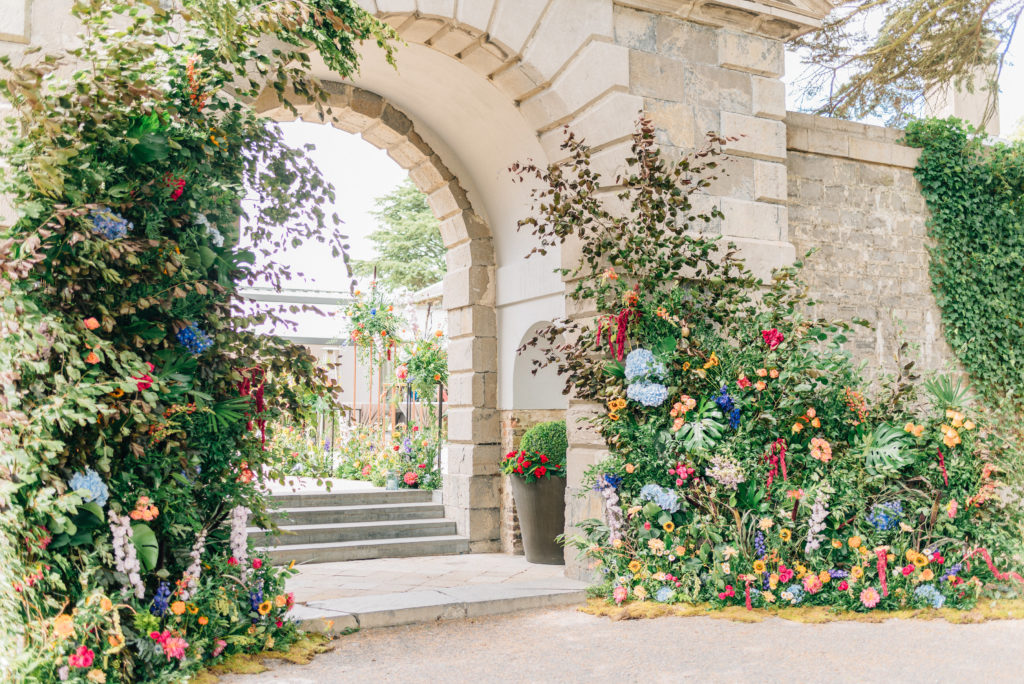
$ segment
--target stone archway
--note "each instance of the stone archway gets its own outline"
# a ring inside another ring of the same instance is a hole
[[[345,132],[356,134],[385,152],[410,175],[410,179],[424,193],[439,222],[447,254],[448,271],[444,284],[443,306],[447,312],[450,342],[449,359],[449,456],[444,488],[446,516],[456,521],[459,533],[470,538],[471,551],[497,550],[499,502],[496,469],[481,467],[476,461],[498,450],[498,432],[487,430],[488,421],[496,412],[497,360],[496,318],[493,281],[495,260],[490,228],[472,207],[466,191],[442,159],[416,131],[412,120],[382,96],[349,84],[324,81],[334,118],[329,124]],[[312,105],[297,105],[297,114],[284,107],[273,89],[266,89],[252,105],[255,111],[278,122],[287,122],[312,112]]]

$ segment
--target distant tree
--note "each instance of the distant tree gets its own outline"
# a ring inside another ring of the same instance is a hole
[[[393,291],[402,289],[414,291],[440,281],[446,272],[445,249],[439,230],[439,223],[426,201],[426,196],[407,179],[393,191],[375,199],[377,210],[371,213],[380,224],[369,236],[376,248],[378,258],[371,260],[355,260],[352,266],[356,275],[369,276],[377,269],[377,279],[380,285]]]
[[[980,86],[989,93],[987,120],[995,111],[996,85],[1024,8],[1024,0],[839,0],[821,28],[794,41],[793,47],[804,48],[803,63],[810,66],[809,76],[798,85],[817,113],[841,118],[858,119],[870,116],[882,116],[889,125],[899,125],[922,110],[927,95],[951,87],[971,91],[980,73],[987,82]]]

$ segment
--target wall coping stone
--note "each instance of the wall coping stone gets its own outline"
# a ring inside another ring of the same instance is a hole
[[[785,120],[787,135],[786,151],[807,153],[911,169],[916,167],[920,150],[902,144],[903,130],[789,111]]]

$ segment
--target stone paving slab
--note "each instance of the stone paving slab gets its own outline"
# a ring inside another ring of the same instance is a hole
[[[585,584],[564,577],[564,567],[528,563],[523,556],[500,554],[471,554],[467,555],[377,559],[300,566],[300,573],[288,581],[288,590],[295,592],[297,604],[293,615],[305,630],[337,634],[355,628],[364,629],[423,623],[500,614],[523,610],[581,604],[585,599]]]
[[[523,610],[580,604],[585,600],[585,584],[565,578],[563,586],[540,588],[510,584],[477,584],[423,591],[411,591],[377,595],[368,595],[311,602],[294,616],[305,630],[336,634],[354,626],[362,629],[381,628],[501,614]]]

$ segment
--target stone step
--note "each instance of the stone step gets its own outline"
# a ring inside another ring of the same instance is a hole
[[[270,517],[280,525],[292,524],[296,525],[326,523],[342,523],[393,520],[412,520],[444,517],[444,506],[439,503],[392,503],[382,504],[285,508],[274,511]]]
[[[461,554],[469,552],[469,541],[467,537],[452,535],[441,536],[382,539],[371,541],[356,541],[301,544],[256,549],[267,553],[272,563],[279,565],[290,564],[293,560],[299,563],[316,563],[359,560],[378,558],[420,556]]]
[[[392,491],[381,490],[367,491],[320,492],[312,493],[278,494],[267,497],[272,507],[289,508],[343,506],[356,506],[401,503],[428,503],[433,501],[434,492],[429,490],[405,489]]]
[[[269,531],[254,527],[247,528],[248,537],[257,545],[273,544],[290,547],[297,545],[342,542],[371,541],[413,537],[432,537],[456,535],[456,522],[439,518],[433,519],[313,524],[281,526],[279,535],[272,535]]]
[[[585,584],[565,578],[544,581],[516,583],[477,584],[427,590],[314,601],[297,606],[291,614],[304,630],[337,634],[346,630],[377,628],[501,614],[524,610],[579,604],[585,603]]]

